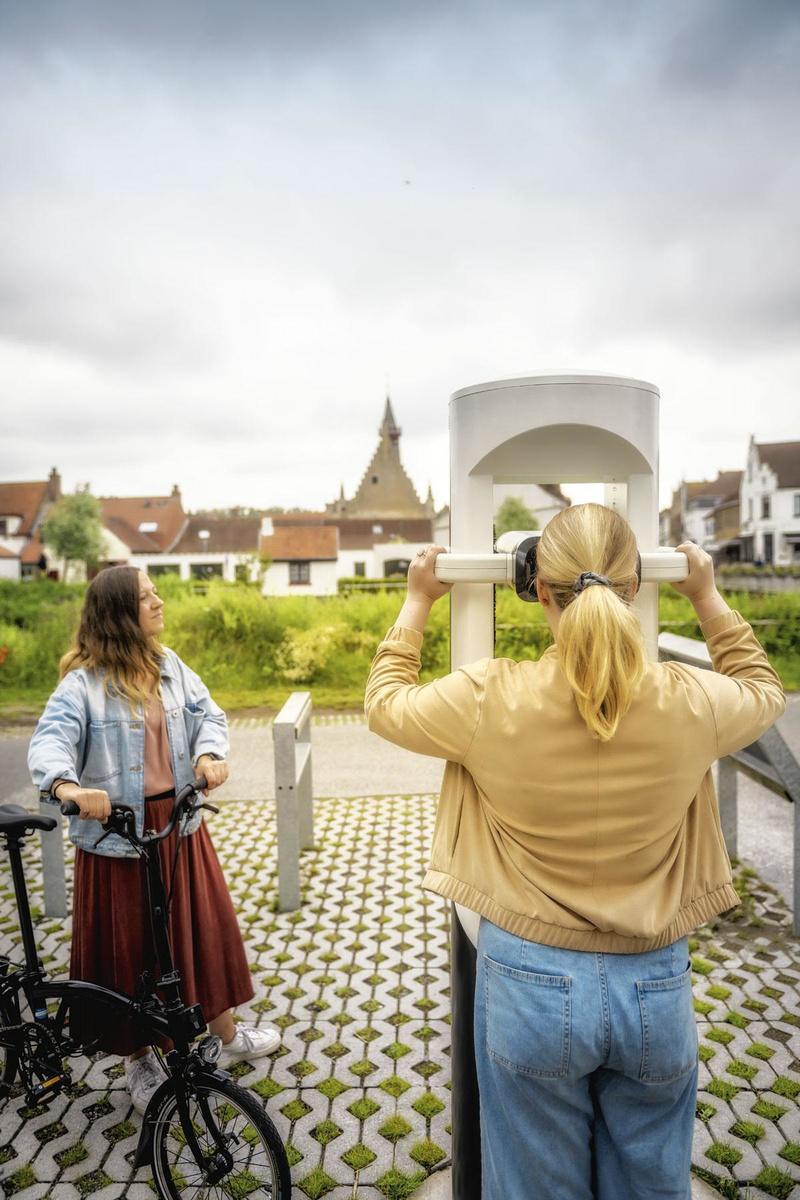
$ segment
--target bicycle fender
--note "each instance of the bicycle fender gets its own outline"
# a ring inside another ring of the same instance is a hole
[[[142,1122],[142,1127],[133,1163],[134,1169],[147,1165],[152,1166],[153,1130],[157,1113],[165,1096],[174,1090],[174,1085],[172,1077],[168,1077],[158,1088],[151,1098],[145,1111]]]
[[[151,1098],[144,1115],[139,1139],[133,1162],[134,1170],[144,1166],[152,1166],[152,1151],[155,1121],[164,1099],[170,1093],[175,1091],[175,1079],[171,1075],[160,1085]],[[192,1073],[192,1082],[202,1084],[206,1083],[211,1084],[221,1077],[227,1079],[231,1077],[226,1073],[207,1068],[202,1068]]]

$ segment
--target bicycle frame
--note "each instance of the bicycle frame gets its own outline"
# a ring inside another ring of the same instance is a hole
[[[164,834],[131,840],[145,861],[146,891],[156,958],[162,972],[147,997],[132,996],[98,984],[76,980],[55,981],[48,977],[38,956],[22,859],[22,844],[26,831],[4,833],[9,854],[25,960],[24,967],[16,969],[8,958],[0,958],[0,1008],[13,1016],[15,1029],[0,1030],[0,1044],[15,1048],[21,1043],[19,992],[23,994],[37,1023],[43,1025],[60,1043],[64,1041],[64,1026],[69,1009],[80,1004],[105,1004],[140,1023],[155,1040],[163,1037],[172,1041],[176,1053],[175,1063],[189,1058],[191,1042],[207,1028],[200,1005],[186,1006],[182,999],[179,973],[175,968],[168,928],[167,902],[157,844]],[[117,815],[124,828],[132,817],[129,810],[121,810]],[[181,798],[177,796],[172,819],[167,832],[174,826]],[[52,1016],[48,1010],[48,1001],[59,1002],[58,1011]],[[67,1052],[77,1052],[79,1048],[66,1038]],[[54,1085],[65,1080],[62,1074],[52,1081]],[[163,1001],[154,994],[157,988],[163,994]]]

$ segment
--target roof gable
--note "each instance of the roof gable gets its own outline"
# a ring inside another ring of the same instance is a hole
[[[30,535],[48,493],[48,481],[20,482],[0,483],[0,516],[16,516],[22,519],[18,533],[25,536]]]
[[[170,552],[181,535],[188,521],[178,495],[163,497],[99,497],[104,524],[134,552]]]
[[[779,488],[791,488],[800,487],[800,441],[773,443],[756,443],[759,459],[773,470],[777,478]]]

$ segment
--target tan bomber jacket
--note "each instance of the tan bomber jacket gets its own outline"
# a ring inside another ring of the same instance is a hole
[[[424,685],[418,685],[422,634],[395,625],[378,647],[366,688],[365,709],[370,730],[409,750],[446,759],[430,863],[422,886],[468,907],[517,936],[563,948],[628,953],[663,947],[738,902],[721,830],[711,767],[713,761],[753,742],[783,713],[785,702],[781,685],[751,627],[733,610],[702,624],[714,672],[674,662],[650,663],[633,702],[612,740],[604,743],[587,732],[552,645],[537,662],[487,658]]]

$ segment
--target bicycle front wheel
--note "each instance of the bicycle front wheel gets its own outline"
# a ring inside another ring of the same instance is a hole
[[[246,1200],[290,1200],[291,1180],[286,1152],[275,1127],[255,1097],[231,1081],[221,1079],[198,1087],[188,1100],[189,1115],[203,1155],[212,1157],[219,1144],[213,1124],[233,1162],[221,1176],[218,1169],[205,1169],[199,1165],[189,1145],[181,1123],[176,1096],[168,1093],[155,1117],[153,1136],[153,1173],[158,1195],[166,1200]]]

